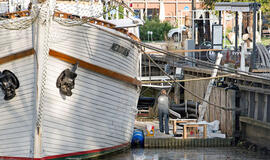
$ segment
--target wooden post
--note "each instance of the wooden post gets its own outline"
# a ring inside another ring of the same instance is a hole
[[[263,121],[266,122],[267,122],[267,116],[270,116],[270,115],[267,115],[267,104],[268,102],[267,101],[268,95],[265,94],[264,97],[264,114]]]
[[[235,132],[236,119],[236,115],[234,110],[229,110],[231,111],[227,111],[226,117],[227,129],[227,133],[229,136],[233,136]],[[235,99],[236,101],[236,91],[234,90],[228,90],[227,93],[227,107],[230,108],[234,109],[236,106]]]
[[[254,115],[254,119],[257,120],[258,120],[258,115],[259,105],[259,101],[258,103],[259,97],[258,98],[259,94],[255,92],[255,112],[253,113]]]
[[[247,96],[247,92],[245,91],[241,91],[240,94],[241,94],[240,103],[240,108],[242,109],[241,114],[243,116],[247,116],[248,112],[248,107],[247,103],[248,99]]]
[[[204,132],[203,135],[205,139],[206,137],[207,139],[207,125],[205,123],[203,127],[204,129],[203,128]]]
[[[174,119],[173,124],[173,134],[176,135],[176,130],[177,126],[176,125],[176,121]]]
[[[246,92],[246,96],[247,102],[246,100],[247,105],[246,103],[247,109],[247,115],[245,116],[249,116],[250,114],[250,92],[248,91]]]
[[[187,130],[186,125],[183,125],[183,139],[186,139],[187,137]]]

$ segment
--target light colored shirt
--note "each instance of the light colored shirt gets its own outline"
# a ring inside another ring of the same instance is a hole
[[[169,112],[168,111],[169,107],[169,103],[168,96],[164,95],[160,95],[158,99],[158,109],[165,111]]]

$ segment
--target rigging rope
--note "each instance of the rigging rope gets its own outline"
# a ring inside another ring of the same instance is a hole
[[[41,61],[41,66],[40,70],[42,74],[41,75],[41,80],[40,99],[37,118],[36,121],[36,127],[40,127],[42,122],[43,116],[43,111],[45,104],[46,95],[45,94],[46,85],[47,77],[47,65],[49,54],[49,44],[51,36],[50,31],[52,19],[51,17],[53,16],[54,12],[53,13],[56,3],[56,2],[52,0],[47,0],[44,6],[41,10],[40,19],[38,25],[38,30],[39,30],[38,34],[39,40],[38,44],[39,44],[37,51],[39,54],[37,55],[41,56],[39,58]]]
[[[218,108],[225,110],[238,110],[240,109],[233,108],[229,108],[218,105],[205,100],[205,99],[197,95],[186,88],[176,80],[163,70],[151,57],[142,50],[143,54],[144,54],[148,57],[149,61],[150,59],[155,66],[156,64],[156,68],[157,67],[169,78],[173,81],[174,81],[174,83],[178,85],[192,95],[197,98],[209,104],[210,105],[212,105]]]
[[[128,41],[131,41],[134,45],[143,47],[159,52],[169,56],[180,58],[186,61],[195,63],[205,66],[209,68],[213,68],[218,67],[218,70],[223,71],[230,73],[233,73],[238,75],[251,77],[256,78],[260,78],[268,81],[269,79],[269,77],[267,76],[259,75],[252,73],[244,71],[240,71],[236,69],[231,68],[220,65],[217,65],[209,62],[186,56],[183,56],[179,54],[164,50],[160,48],[138,41],[134,40],[129,37],[117,34],[110,31],[102,28],[94,24],[88,23],[87,24],[89,25],[97,28],[98,29],[108,33],[116,36],[122,39],[124,39]],[[147,54],[148,53],[144,54],[147,55]]]
[[[242,75],[252,77],[256,76],[256,78],[268,79],[264,76],[258,76],[248,72],[240,71],[240,74],[238,70],[237,70],[219,65],[217,65],[204,61],[189,57],[184,56],[174,53],[162,50],[162,49],[149,45],[145,44],[141,42],[137,41],[134,40],[129,37],[117,34],[102,28],[94,24],[88,23],[87,24],[105,32],[109,33],[123,39],[130,41],[137,46],[148,48],[170,56],[181,58],[187,61],[194,62],[198,64],[204,65],[211,68],[213,68],[217,67],[219,71],[220,70],[236,74],[237,75]],[[240,110],[242,109],[228,108],[223,106],[217,105],[205,100],[201,97],[192,92],[186,88],[174,79],[161,68],[150,56],[141,49],[141,50],[161,71],[173,81],[177,84],[182,88],[195,97],[211,105],[224,110]]]
[[[32,26],[33,23],[38,19],[40,10],[43,6],[44,3],[38,6],[39,5],[32,5],[32,0],[31,0],[28,7],[29,15],[24,17],[9,19],[11,18],[0,18],[0,27],[1,29],[14,30],[21,30],[26,29],[31,26]],[[18,16],[20,12],[21,12],[25,12],[26,15],[27,11],[19,11],[19,12],[11,13],[9,14],[14,14],[15,17],[16,13]]]

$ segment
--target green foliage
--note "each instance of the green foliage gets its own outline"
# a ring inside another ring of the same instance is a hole
[[[124,7],[123,6],[119,6],[119,18],[122,19],[124,18],[124,13],[125,15],[124,11]]]
[[[146,23],[142,26],[140,28],[140,37],[142,41],[147,41],[148,39],[147,31],[152,31],[153,33],[152,38],[153,36],[153,41],[159,41],[164,40],[166,35],[167,35],[168,31],[173,28],[171,24],[168,22],[161,22],[156,18],[155,18],[151,20],[146,20]]]
[[[108,12],[108,19],[111,20],[111,19],[115,19],[116,18],[116,14],[112,15],[110,13],[109,11],[110,11],[113,10],[115,10],[116,13],[117,9],[117,6],[111,6],[111,7],[107,12],[106,7],[107,6],[103,6],[103,13],[107,13]],[[123,6],[119,6],[118,9],[118,13],[119,19],[123,19],[125,14],[127,13],[124,13],[124,7]],[[104,14],[103,16],[104,20],[106,18],[106,14]]]
[[[268,37],[263,37],[262,40],[262,44],[266,46],[266,45],[270,45],[270,38]]]
[[[213,9],[214,8],[214,4],[217,2],[254,2],[251,0],[204,0],[205,6],[205,8],[209,9]],[[262,12],[266,14],[266,13],[270,13],[270,1],[268,0],[257,0],[255,1],[261,4],[261,8]]]

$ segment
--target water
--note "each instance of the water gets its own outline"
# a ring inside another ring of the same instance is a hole
[[[265,160],[270,160],[270,156],[263,155],[258,153],[259,152],[253,152],[243,149],[235,147],[231,147],[229,148],[197,148],[175,149],[140,149],[142,148],[128,150],[124,152],[106,156],[98,158],[98,160],[100,159],[105,160],[256,160],[260,159]]]

